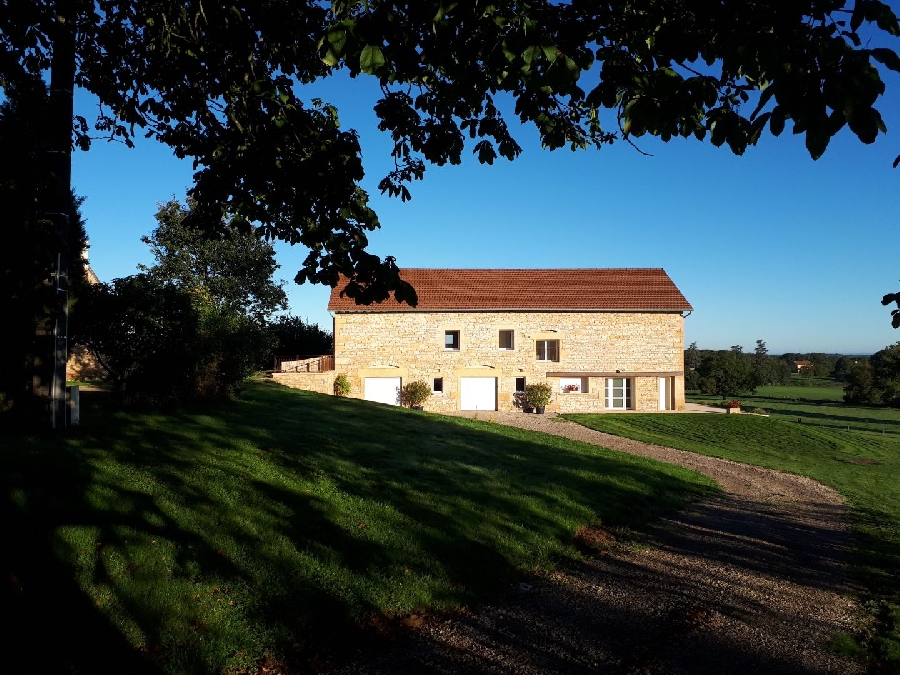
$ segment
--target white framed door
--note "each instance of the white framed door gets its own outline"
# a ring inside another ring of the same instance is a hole
[[[497,388],[497,377],[461,377],[460,382],[460,410],[496,410]]]
[[[372,377],[370,378],[364,378],[364,390],[363,399],[373,401],[395,406],[400,404],[400,397],[401,377]]]
[[[668,377],[659,377],[659,410],[669,410],[673,409],[672,400],[672,378]]]

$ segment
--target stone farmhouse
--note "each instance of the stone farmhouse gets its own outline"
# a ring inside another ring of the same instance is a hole
[[[66,368],[66,379],[70,381],[75,380],[104,380],[108,378],[108,373],[98,358],[82,345],[69,344],[69,350]],[[81,255],[85,271],[86,282],[93,285],[101,282],[90,265],[88,254],[91,245],[87,241]]]
[[[334,318],[334,358],[294,362],[294,369],[319,372],[275,372],[273,378],[290,386],[331,393],[335,375],[344,373],[352,385],[350,396],[397,405],[400,386],[418,379],[430,384],[433,393],[424,406],[429,411],[486,410],[513,410],[526,384],[549,382],[554,393],[548,409],[567,412],[684,410],[683,322],[693,309],[663,269],[404,269],[400,275],[417,290],[419,301],[416,308],[390,300],[376,305],[360,306],[341,294],[345,281],[333,289],[328,307]]]

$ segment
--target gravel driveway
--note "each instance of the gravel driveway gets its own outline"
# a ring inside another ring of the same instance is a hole
[[[442,617],[411,617],[414,628],[373,654],[339,672],[375,674],[400,673],[864,673],[862,665],[829,652],[827,644],[835,634],[852,631],[857,608],[847,594],[853,591],[846,577],[846,560],[852,545],[842,501],[836,492],[810,479],[603,434],[551,415],[496,412],[491,415],[498,422],[576,439],[690,468],[714,478],[724,490],[723,496],[697,504],[628,541],[609,540],[609,547],[592,559],[573,563],[508,593],[501,601],[481,608],[477,613]]]

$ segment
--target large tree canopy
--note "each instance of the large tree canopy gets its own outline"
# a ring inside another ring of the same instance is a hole
[[[272,278],[279,266],[275,261],[275,251],[271,243],[261,240],[232,219],[223,223],[217,232],[207,233],[191,227],[185,221],[190,218],[192,201],[185,206],[174,199],[160,205],[155,217],[158,225],[150,235],[141,238],[148,245],[156,262],[152,267],[141,265],[137,267],[158,281],[173,283],[202,297],[219,308],[245,315],[261,323],[275,312],[287,308],[287,297],[281,285]]]
[[[415,292],[400,280],[392,257],[383,260],[366,252],[367,234],[379,224],[359,184],[364,171],[356,132],[339,128],[336,109],[320,101],[302,101],[300,86],[342,68],[379,78],[384,96],[375,104],[381,129],[393,137],[395,168],[381,183],[382,190],[406,200],[410,181],[421,177],[426,163],[460,163],[467,141],[481,163],[521,153],[502,115],[497,95],[511,96],[517,118],[536,127],[545,146],[583,148],[651,134],[664,139],[691,135],[742,153],[765,133],[779,134],[788,126],[805,137],[810,156],[819,158],[834,135],[846,125],[865,144],[887,131],[875,106],[885,88],[878,65],[900,72],[900,59],[891,48],[900,32],[894,11],[878,0],[757,0],[712,4],[695,0],[550,1],[352,0],[280,0],[204,3],[197,0],[36,0],[0,5],[0,83],[3,87],[49,70],[55,43],[62,46],[67,29],[75,28],[76,84],[97,95],[104,106],[97,119],[76,118],[74,132],[79,145],[88,146],[92,127],[128,142],[138,133],[153,137],[195,162],[195,219],[213,229],[221,223],[224,209],[266,234],[311,249],[297,280],[335,284],[340,272],[352,278],[346,293],[367,304],[394,291],[398,299],[415,302]]]

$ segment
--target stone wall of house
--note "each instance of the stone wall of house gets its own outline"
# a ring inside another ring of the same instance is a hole
[[[289,387],[311,391],[326,394],[333,394],[335,373],[331,372],[273,372],[271,376],[275,382]]]
[[[70,381],[90,381],[105,380],[109,378],[109,374],[92,352],[82,345],[71,345],[66,366],[66,378]]]
[[[636,377],[634,384],[634,409],[639,412],[652,412],[659,411],[660,407],[659,400],[659,383],[657,378],[653,377]]]
[[[561,393],[558,378],[546,376],[548,372],[620,374],[632,378],[634,410],[659,410],[658,376],[675,377],[675,409],[684,409],[683,362],[683,316],[679,313],[579,312],[365,312],[336,314],[334,328],[336,373],[345,373],[352,384],[351,396],[362,397],[365,377],[401,377],[403,382],[422,380],[430,384],[442,377],[443,393],[435,393],[426,404],[426,410],[453,411],[460,409],[460,377],[496,377],[498,410],[513,410],[516,379],[524,377],[528,384],[546,381],[554,388],[553,400],[547,409],[568,412],[595,412],[604,410],[604,377],[589,377],[588,393]],[[559,340],[560,353],[558,362],[537,361],[535,343],[539,340]],[[459,350],[445,350],[445,331],[459,331]],[[500,349],[500,330],[514,330],[513,349]]]
[[[71,381],[96,381],[109,379],[109,373],[101,364],[99,359],[83,345],[69,343],[69,352],[66,367],[66,380]],[[88,258],[89,242],[86,241],[85,247],[82,252],[83,265],[87,283],[93,285],[101,283],[89,263]]]
[[[562,413],[592,413],[602,409],[604,405],[603,391],[591,391],[587,393],[555,393],[554,396],[558,407],[558,411]]]

